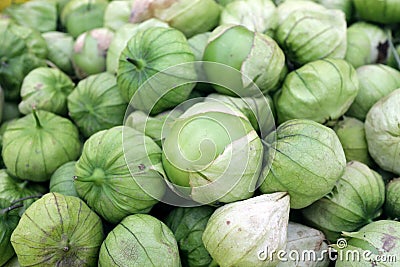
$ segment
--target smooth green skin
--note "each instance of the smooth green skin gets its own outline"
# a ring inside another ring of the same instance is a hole
[[[353,160],[361,162],[369,166],[369,167],[373,167],[374,163],[368,152],[368,147],[365,135],[365,130],[364,123],[357,119],[350,117],[344,117],[342,121],[341,119],[333,128],[337,135],[342,145],[346,158],[347,162],[353,161]]]
[[[208,64],[203,67],[208,79],[213,85],[216,90],[220,93],[232,96],[240,95],[242,97],[260,95],[260,89],[263,94],[276,90],[286,71],[285,60],[285,56],[282,51],[274,40],[268,36],[261,33],[249,31],[246,27],[239,25],[222,25],[213,31],[204,52],[203,59],[205,61],[215,62],[229,66],[237,70],[235,71],[217,66]]]
[[[375,103],[392,92],[400,87],[400,71],[385,65],[378,64],[376,65],[367,65],[360,67],[356,70],[359,83],[359,91],[354,101],[346,113],[349,115],[364,121],[368,112]]]
[[[343,59],[345,55],[347,46],[346,37],[346,20],[343,12],[338,10],[324,9],[319,10],[306,8],[293,11],[278,26],[275,37],[277,41],[285,52],[285,54],[290,61],[296,65],[300,66],[319,59],[328,58],[338,58]]]
[[[73,196],[78,197],[78,193],[76,191],[74,184],[75,169],[76,161],[72,161],[64,164],[57,169],[53,174],[50,179],[50,183],[49,186],[50,192],[55,192],[68,196]]]
[[[227,26],[223,25],[215,29],[209,39],[209,41],[204,51],[203,58],[204,61],[208,61],[215,62],[227,65],[235,69],[240,71],[243,62],[250,53],[254,38],[254,33],[243,26],[238,25],[236,26]],[[218,81],[221,79],[228,81],[232,80],[236,83],[240,84],[239,77],[237,77],[237,73],[235,72],[227,76],[224,74],[221,78],[221,73],[205,69],[208,79],[212,81]],[[233,92],[228,89],[222,87],[215,84],[212,85],[218,92],[229,95],[233,95]],[[221,82],[220,83],[224,84],[227,82]]]
[[[382,220],[373,222],[365,226],[356,232],[351,233],[347,232],[343,233],[344,237],[348,238],[347,246],[345,250],[342,251],[344,256],[347,250],[354,251],[356,250],[360,252],[362,256],[365,250],[369,250],[373,254],[369,257],[373,260],[376,255],[380,255],[379,266],[386,267],[396,266],[397,265],[393,260],[393,256],[397,256],[400,255],[400,222],[391,220]],[[371,262],[360,257],[362,261],[356,260],[357,261],[339,260],[337,261],[335,266],[340,267],[344,266],[358,267],[371,266]],[[382,261],[383,258],[390,259],[392,260]]]
[[[67,108],[67,97],[73,90],[75,86],[70,78],[60,70],[51,68],[41,67],[42,68],[37,68],[30,72],[24,79],[21,89],[21,96],[22,100],[19,104],[19,109],[22,114],[27,114],[31,113],[33,108],[40,110],[45,110],[60,115],[66,115],[68,111]]]
[[[353,0],[355,9],[359,17],[364,20],[380,23],[387,24],[396,23],[400,22],[400,8],[399,4],[397,0],[384,0],[380,1],[372,0]]]
[[[156,12],[156,17],[161,20],[167,22],[170,26],[175,28],[184,33],[187,38],[189,38],[197,34],[209,31],[216,27],[218,25],[221,8],[214,0],[178,0],[169,7],[165,9]]]
[[[129,127],[118,126],[110,129],[101,131],[93,135],[85,142],[82,154],[76,165],[74,185],[79,196],[87,202],[89,206],[99,214],[106,220],[112,223],[117,223],[130,214],[139,213],[148,213],[152,207],[164,194],[165,186],[162,178],[155,166],[161,162],[161,150],[154,141],[141,133]],[[142,183],[146,183],[148,187],[142,188]],[[129,165],[127,165],[125,158],[128,160]],[[136,182],[140,180],[141,186]],[[146,192],[152,192],[151,196]]]
[[[204,61],[208,61],[220,63],[231,67],[240,71],[243,62],[249,54],[254,40],[254,33],[253,33],[243,26],[238,25],[236,26],[228,26],[222,25],[214,30],[209,38],[208,43],[204,51],[203,58]],[[237,84],[241,84],[239,79],[242,77],[237,77],[238,73],[234,72],[221,76],[221,73],[206,68],[205,71],[209,80],[212,81],[219,81],[220,84],[228,84],[224,81],[233,81]],[[233,86],[229,86],[229,88],[225,88],[214,83],[213,86],[219,93],[230,95],[234,95],[234,93],[230,91]]]
[[[227,146],[234,141],[246,135],[252,129],[250,123],[234,115],[221,112],[216,112],[203,110],[203,112],[176,121],[171,130],[163,145],[163,165],[167,175],[173,183],[181,186],[190,187],[190,172],[194,172],[201,171],[212,163],[217,158],[222,154]]]
[[[53,172],[60,166],[69,161],[76,160],[80,154],[81,146],[77,128],[71,121],[46,111],[39,110],[36,112],[37,118],[31,113],[9,125],[6,130],[3,136],[3,141],[2,156],[6,167],[10,174],[24,180],[39,181],[48,181]]]
[[[45,59],[47,55],[47,48],[45,40],[41,37],[40,33],[33,29],[17,25],[14,23],[7,20],[0,20],[0,40],[4,40],[0,46],[0,87],[3,88],[6,100],[18,100],[19,98],[21,84],[25,76],[32,70],[41,66],[46,66]]]
[[[194,62],[194,56],[188,43],[184,35],[179,31],[172,28],[152,27],[147,29],[139,31],[128,41],[127,45],[120,55],[117,76],[117,80],[118,86],[125,101],[130,102],[133,96],[137,93],[132,103],[135,108],[140,110],[149,111],[154,115],[179,104],[188,98],[195,84],[187,82],[196,78],[194,65],[189,64],[158,74],[162,71],[180,64]],[[160,75],[150,83],[146,83],[147,80],[156,74]],[[141,90],[137,91],[144,83],[145,85]]]
[[[345,172],[332,191],[327,195],[306,208],[301,212],[308,223],[324,232],[328,240],[335,242],[340,236],[342,231],[354,231],[371,222],[376,218],[381,215],[382,210],[382,206],[385,200],[385,185],[381,176],[366,165],[360,162],[352,161],[347,164]]]
[[[172,183],[184,187],[187,191],[191,191],[190,197],[197,202],[208,203],[217,201],[222,202],[231,202],[252,197],[255,183],[260,171],[263,149],[260,139],[245,116],[233,107],[214,101],[195,104],[177,119],[175,121],[163,144],[162,164],[169,179]]]
[[[279,123],[294,119],[309,119],[323,124],[335,121],[341,117],[348,109],[356,97],[359,90],[359,82],[354,68],[346,61],[339,59],[324,59],[309,63],[298,69],[293,71],[287,75],[283,83],[282,89],[275,95],[275,102]]]
[[[42,36],[45,40],[47,44],[48,50],[48,54],[47,58],[58,67],[62,71],[69,75],[73,75],[74,71],[72,63],[72,57],[74,41],[73,37],[68,34],[63,32],[58,32],[53,31],[47,32],[42,34]]]
[[[378,101],[370,110],[367,115],[365,122],[365,130],[369,153],[376,163],[383,169],[394,173],[400,176],[400,166],[398,163],[400,159],[399,149],[400,143],[400,130],[399,126],[400,116],[400,89],[397,89],[390,94]]]
[[[372,64],[385,59],[387,51],[384,49],[384,45],[388,40],[387,33],[381,28],[373,24],[365,22],[357,22],[348,27],[347,32],[347,49],[345,57],[345,60],[352,64],[356,68],[363,66],[363,65]]]
[[[48,190],[45,186],[27,181],[23,181],[12,177],[7,173],[5,169],[1,169],[0,172],[0,198],[4,198],[11,202],[15,201],[22,198],[29,197],[38,197],[32,199],[28,199],[20,203],[25,205],[18,210],[20,215],[38,198]]]
[[[231,136],[229,131],[225,128],[233,123],[238,123],[237,118],[231,115],[210,112],[205,114],[206,118],[202,114],[196,118],[194,117],[184,121],[180,121],[175,123],[171,130],[170,136],[165,140],[164,149],[169,150],[177,147],[179,154],[173,153],[171,158],[163,153],[163,164],[166,172],[171,181],[175,184],[188,187],[190,186],[189,172],[185,172],[184,169],[179,167],[179,158],[181,157],[194,162],[194,166],[199,166],[199,170],[203,169],[218,157],[232,141],[244,136],[247,133],[240,129],[236,132],[237,136]],[[191,171],[197,171],[195,169]]]
[[[88,207],[81,199],[71,196],[66,196],[56,193],[48,193],[31,205],[22,216],[11,237],[11,242],[18,257],[19,262],[23,266],[96,266],[100,247],[104,237],[101,220],[99,216]]]
[[[127,105],[127,104],[123,99],[118,89],[115,77],[109,73],[102,73],[100,74],[92,75],[80,81],[75,89],[68,97],[68,101],[67,103],[70,116],[78,127],[85,137],[89,137],[95,133],[102,130],[108,129],[115,126],[122,125]]]
[[[272,99],[268,96],[269,95],[257,98],[253,97],[247,97],[243,98],[226,96],[227,95],[213,94],[209,94],[203,101],[219,101],[229,105],[231,105],[241,111],[248,119],[251,123],[253,128],[259,133],[265,135],[269,133],[275,129],[274,110]]]
[[[179,246],[182,265],[189,267],[208,267],[213,260],[205,248],[202,239],[202,235],[206,227],[208,221],[214,210],[214,208],[207,206],[201,206],[188,208],[179,207],[175,209],[169,214],[165,220],[166,225],[171,229],[174,234]]]
[[[177,243],[172,232],[164,223],[149,215],[143,214],[136,214],[125,217],[108,235],[101,246],[99,258],[99,267],[118,266],[130,266],[134,267],[149,266],[160,266],[179,267],[181,266],[178,247]]]
[[[112,73],[116,73],[118,69],[119,60],[121,53],[124,49],[130,39],[139,31],[147,29],[153,27],[162,27],[169,28],[168,24],[159,20],[155,19],[150,19],[138,24],[126,23],[117,29],[111,42],[109,48],[107,52],[106,61],[106,67],[107,71]]]
[[[22,26],[30,27],[41,32],[55,31],[57,27],[57,4],[53,1],[30,1],[20,5],[12,5],[3,12],[8,15],[17,23]]]
[[[248,28],[249,30],[254,31],[265,33],[272,37],[277,24],[276,7],[272,0],[243,0],[239,1],[235,1],[228,4],[224,8],[221,13],[220,20],[220,25],[225,24],[233,24],[242,25]]]
[[[271,134],[265,140],[269,145],[270,148],[265,157],[264,161],[271,162],[263,171],[260,178],[264,179],[259,189],[262,193],[283,192],[288,192],[291,198],[290,205],[292,209],[300,209],[306,207],[331,192],[337,182],[341,177],[345,169],[346,163],[345,154],[338,138],[332,129],[310,120],[290,120],[280,125],[275,132]]]
[[[93,29],[98,28],[103,26],[103,18],[105,10],[108,4],[108,0],[72,0],[66,4],[62,11],[61,16],[61,22],[66,29],[69,34],[75,38],[81,34],[85,32]]]
[[[392,180],[387,184],[386,189],[386,200],[384,205],[384,209],[385,215],[386,215],[390,218],[397,219],[395,218],[400,218],[400,179],[398,178],[397,178]]]
[[[90,75],[97,74],[106,71],[106,57],[107,51],[113,37],[114,33],[110,30],[106,28],[97,28],[90,31],[84,33],[79,36],[76,40],[74,46],[74,51],[72,56],[75,72],[78,77],[82,79]]]
[[[220,63],[231,67],[240,71],[243,62],[250,53],[254,38],[254,33],[253,33],[243,26],[226,26],[224,25],[217,28],[212,32],[207,45],[204,50],[203,56],[203,60]],[[220,84],[228,84],[224,81],[233,81],[237,84],[241,84],[239,79],[242,77],[237,77],[238,73],[235,72],[231,73],[227,73],[222,76],[220,72],[214,72],[211,68],[209,71],[206,67],[205,71],[209,80],[212,81],[219,81]],[[216,84],[212,84],[215,89],[220,93],[229,95],[233,95],[235,94],[228,89],[232,88],[225,88]]]
[[[20,218],[18,214],[17,210],[6,211],[8,210],[6,209],[12,206],[10,201],[0,197],[0,252],[1,250],[0,257],[0,265],[2,266],[10,259],[15,255],[15,253],[10,241],[11,235],[14,230],[17,226],[18,222]]]

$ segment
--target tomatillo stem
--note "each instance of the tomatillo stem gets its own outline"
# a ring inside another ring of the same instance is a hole
[[[36,111],[35,107],[32,111],[34,117],[36,122],[36,127],[38,128],[42,128],[42,126],[36,112]]]
[[[20,198],[12,202],[11,204],[15,204],[20,202],[23,201],[30,199],[39,198],[43,196],[44,195],[40,194],[38,195],[29,196],[21,198]]]
[[[138,60],[131,58],[127,57],[126,60],[132,64],[137,68],[141,70],[145,65],[143,61],[142,60]]]
[[[19,208],[23,206],[23,204],[16,204],[11,206],[0,210],[0,215],[2,215],[12,210]]]

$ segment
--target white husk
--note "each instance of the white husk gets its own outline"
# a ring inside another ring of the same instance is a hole
[[[212,257],[221,267],[228,266],[275,266],[278,262],[275,256],[271,261],[270,257],[263,260],[259,256],[268,251],[278,251],[285,248],[287,237],[287,231],[289,215],[289,195],[285,192],[277,192],[279,193],[267,194],[241,201],[225,205],[217,209],[211,217],[203,234],[203,241],[206,248]]]

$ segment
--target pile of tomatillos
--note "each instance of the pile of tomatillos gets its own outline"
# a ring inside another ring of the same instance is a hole
[[[319,266],[400,266],[400,113],[400,1],[393,0],[48,0],[1,1],[0,13],[0,266],[145,266],[188,267]]]

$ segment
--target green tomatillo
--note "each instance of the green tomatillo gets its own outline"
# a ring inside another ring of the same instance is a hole
[[[172,232],[164,223],[152,216],[145,214],[134,214],[126,217],[108,234],[101,247],[100,251],[98,267],[121,266],[141,267],[144,266],[158,266],[181,267],[178,245]]]
[[[254,32],[241,25],[221,25],[213,31],[209,39],[203,55],[203,60],[226,65],[226,68],[222,68],[217,65],[211,64],[205,64],[204,67],[208,80],[212,83],[217,91],[221,93],[233,96],[240,95],[241,97],[246,96],[253,96],[259,94],[260,90],[264,94],[276,90],[279,86],[281,81],[286,73],[285,56],[283,52],[275,41],[270,37],[264,34],[258,32]],[[254,84],[259,87],[255,88]]]
[[[400,222],[392,220],[380,220],[369,224],[354,232],[344,232],[343,235],[348,241],[344,243],[344,241],[332,247],[338,250],[338,254],[342,256],[337,259],[335,266],[338,267],[352,267],[375,266],[390,267],[397,266],[396,259],[400,253]],[[357,255],[354,257],[349,257],[349,255]]]
[[[332,129],[310,120],[290,120],[282,124],[272,133],[265,138],[264,143],[267,144],[266,154],[264,157],[265,166],[261,175],[260,179],[262,183],[260,187],[261,192],[266,193],[270,193],[279,191],[288,192],[291,198],[291,209],[298,209],[306,207],[331,192],[337,182],[341,177],[345,169],[346,163],[344,151],[336,134]]]
[[[365,130],[368,147],[371,156],[378,165],[383,169],[394,173],[400,176],[400,167],[399,162],[400,156],[399,152],[400,142],[400,130],[399,126],[400,116],[400,89],[397,89],[374,104],[367,114],[365,125]]]
[[[153,115],[170,108],[176,106],[188,98],[192,89],[195,85],[195,81],[197,76],[194,65],[194,56],[186,38],[181,32],[173,28],[155,27],[150,28],[139,31],[129,40],[125,48],[120,55],[117,76],[118,87],[124,100],[131,103],[134,108],[142,111],[149,112]]]
[[[399,4],[397,0],[382,0],[378,1],[374,0],[353,0],[355,9],[358,14],[362,19],[384,24],[399,23],[400,21],[400,8]]]
[[[52,31],[56,30],[57,24],[57,3],[54,1],[40,1],[35,0],[33,1],[25,1],[25,3],[18,5],[12,5],[3,11],[5,15],[9,16],[10,18],[18,24],[25,27],[29,27],[37,30],[41,32],[45,32]]]
[[[103,26],[103,18],[105,10],[108,4],[108,0],[70,0],[64,7],[60,15],[61,23],[66,29],[69,34],[75,38],[81,34],[92,29],[98,28]]]
[[[354,101],[346,113],[349,115],[364,121],[368,112],[375,103],[392,92],[400,87],[400,73],[398,70],[382,64],[371,64],[362,66],[356,69],[357,75],[359,82],[359,91]]]
[[[0,39],[4,40],[0,45],[0,87],[3,88],[6,100],[16,100],[19,98],[21,85],[24,78],[30,71],[38,67],[46,66],[45,59],[48,51],[47,46],[45,41],[38,31],[28,27],[21,26],[9,20],[0,20]]]
[[[275,29],[277,26],[276,7],[272,0],[241,0],[239,1],[235,1],[226,5],[226,6],[221,13],[220,25],[225,24],[233,24],[242,25],[246,27],[250,30],[265,33],[272,37]]]
[[[276,267],[295,267],[299,266],[310,267],[325,267],[329,266],[330,261],[328,253],[326,253],[328,250],[328,245],[325,241],[325,237],[323,233],[313,228],[297,223],[289,222],[287,232],[288,230],[287,238],[286,251],[288,258],[288,260],[281,261]],[[294,258],[298,255],[301,256],[298,258]],[[307,256],[301,257],[306,254]],[[307,253],[311,252],[311,254],[307,254]]]
[[[71,196],[66,196],[56,193],[48,193],[31,205],[22,216],[11,237],[11,242],[18,257],[19,262],[23,266],[27,265],[41,267],[53,266],[57,265],[62,266],[96,266],[100,247],[104,237],[101,218],[85,204],[81,199]]]
[[[74,185],[75,169],[76,161],[70,161],[60,166],[53,174],[50,179],[50,183],[49,186],[50,192],[56,192],[65,195],[78,197],[78,193],[77,193]]]
[[[75,42],[74,47],[74,51],[72,56],[73,60],[73,63],[76,75],[81,79],[87,77],[88,75],[100,73],[106,70],[106,59],[107,51],[113,38],[114,34],[112,31],[106,28],[97,28],[89,31],[85,32],[78,36]]]
[[[3,143],[2,154],[4,162],[8,172],[12,175],[24,180],[28,180],[40,182],[49,180],[53,172],[61,165],[69,161],[77,159],[80,154],[81,148],[81,144],[76,126],[69,120],[46,111],[38,110],[19,119],[9,125],[6,130],[3,136]]]
[[[148,213],[152,208],[164,194],[165,187],[162,175],[163,171],[161,167],[161,150],[153,140],[132,128],[125,126],[118,126],[110,129],[101,131],[94,134],[85,142],[82,154],[76,164],[74,185],[79,196],[86,201],[90,207],[106,220],[112,223],[117,223],[130,214],[139,213]]]
[[[396,178],[392,180],[386,185],[386,198],[384,206],[384,210],[386,215],[390,218],[395,219],[400,219],[400,178]]]
[[[347,49],[346,53],[345,60],[352,64],[356,68],[361,67],[361,66],[374,63],[381,62],[386,59],[386,56],[388,52],[388,44],[387,46],[388,38],[386,33],[383,29],[376,25],[365,22],[357,22],[348,27],[347,32]]]
[[[42,36],[45,40],[47,44],[48,49],[48,53],[47,58],[61,70],[70,76],[74,74],[72,59],[74,42],[74,38],[67,33],[55,31],[50,31],[52,32],[47,32],[42,34]]]
[[[163,144],[163,151],[162,162],[166,173],[170,181],[179,187],[178,191],[182,189],[190,194],[191,199],[200,203],[222,202],[226,203],[249,198],[253,195],[261,168],[263,149],[260,139],[246,116],[234,107],[215,101],[196,103],[175,121]]]
[[[350,117],[344,117],[333,128],[337,135],[342,145],[346,158],[347,162],[355,160],[365,164],[373,168],[374,163],[368,152],[368,147],[365,135],[365,130],[364,123],[357,119]]]
[[[24,78],[21,89],[21,96],[22,100],[19,104],[19,109],[21,113],[26,114],[31,113],[33,109],[44,110],[64,116],[67,114],[67,97],[73,90],[75,86],[71,79],[68,76],[58,69],[42,67],[41,68],[37,68],[32,71]]]
[[[340,237],[341,231],[354,231],[367,224],[382,214],[382,206],[385,199],[385,187],[382,177],[377,173],[364,164],[354,161],[347,164],[345,172],[332,191],[321,199],[304,209],[302,212],[306,221],[318,229],[324,232],[328,240],[333,241]]]
[[[103,73],[92,75],[80,81],[72,93],[68,97],[67,104],[70,116],[86,138],[101,130],[108,129],[115,126],[122,125],[127,105],[127,104],[122,97],[118,88],[115,76],[104,71]]]
[[[137,23],[152,18],[156,18],[168,23],[172,27],[177,29],[183,33],[188,37],[211,30],[218,24],[221,8],[214,0],[159,0],[155,1],[151,0],[135,0],[133,2],[130,19],[130,23]]]
[[[283,83],[281,90],[277,92],[274,98],[279,122],[281,123],[291,119],[309,119],[320,123],[327,124],[333,123],[341,117],[349,108],[356,97],[359,90],[359,83],[356,72],[352,65],[341,59],[333,59],[329,58],[311,62],[293,71],[287,75]]]
[[[217,264],[222,267],[237,266],[271,267],[276,266],[279,262],[277,257],[271,256],[271,251],[277,251],[282,250],[286,247],[289,213],[289,195],[283,191],[271,194],[266,194],[245,200],[227,204],[219,208],[213,213],[208,222],[202,237],[205,247]]]
[[[116,73],[118,69],[119,60],[121,53],[124,49],[129,41],[138,31],[147,29],[153,27],[166,27],[164,28],[170,27],[166,23],[156,19],[150,19],[141,23],[135,24],[128,23],[123,25],[116,30],[107,51],[106,62],[106,67],[107,71],[112,73]],[[112,3],[123,2],[121,1],[116,1]]]
[[[344,13],[340,10],[334,9],[328,9],[321,5],[304,1],[286,1],[278,7],[277,11],[279,23],[275,35],[277,41],[285,52],[288,59],[298,67],[312,61],[329,57],[343,59],[345,55],[347,45],[346,38],[346,21]]]

